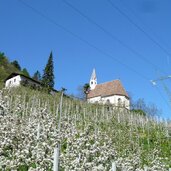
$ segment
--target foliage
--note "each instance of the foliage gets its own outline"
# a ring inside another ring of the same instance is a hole
[[[112,161],[115,161],[119,170],[139,171],[143,171],[144,165],[148,166],[148,171],[166,171],[171,165],[171,140],[167,135],[168,129],[170,122],[156,120],[155,118],[132,113],[126,110],[117,110],[109,109],[105,106],[101,105],[93,105],[89,104],[69,98],[64,98],[62,107],[61,130],[58,130],[59,119],[60,93],[53,96],[26,88],[19,88],[0,91],[0,141],[0,170],[18,170],[22,168],[24,170],[52,170],[53,156],[54,147],[59,143],[61,144],[60,165],[61,170],[69,170],[106,171],[110,170]]]
[[[12,72],[17,72],[18,70],[15,66],[10,63],[8,59],[4,53],[0,52],[0,87],[3,87],[4,81]]]
[[[4,53],[0,52],[0,87],[4,87],[4,81],[11,73],[16,72],[26,74],[24,75],[29,76],[29,74],[27,70],[28,69],[22,69],[24,70],[20,71],[21,68],[19,64],[16,60],[12,62],[10,62]]]
[[[151,103],[152,104],[147,104],[144,99],[141,98],[137,100],[138,101],[133,102],[132,106],[132,110],[135,112],[138,111],[142,111],[140,112],[144,115],[155,116],[159,116],[161,112],[160,111],[157,107],[156,105]]]
[[[39,71],[37,70],[34,74],[32,78],[37,81],[41,81],[41,75]]]
[[[79,98],[85,100],[87,99],[87,95],[89,91],[90,87],[88,83],[86,83],[83,85],[78,87],[79,94],[78,95]]]
[[[14,65],[14,67],[18,69],[20,71],[21,71],[21,67],[18,62],[19,61],[15,60],[14,61],[10,63],[13,65]]]
[[[26,68],[23,68],[22,73],[23,74],[28,77],[30,77],[29,73]]]
[[[45,68],[44,71],[42,78],[42,82],[43,86],[49,90],[53,88],[54,86],[54,67],[53,60],[53,56],[52,52],[51,52],[47,63]]]
[[[140,115],[146,116],[146,113],[141,109],[132,109],[131,111],[134,113],[136,113]]]

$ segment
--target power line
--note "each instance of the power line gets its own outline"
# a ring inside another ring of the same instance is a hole
[[[45,19],[52,24],[53,24],[57,27],[72,35],[74,37],[75,37],[89,46],[97,50],[97,51],[105,56],[106,56],[111,59],[112,59],[117,62],[124,66],[128,69],[135,73],[140,77],[141,77],[145,80],[147,81],[150,79],[148,78],[142,74],[138,72],[133,68],[124,63],[123,63],[119,60],[116,58],[115,58],[111,55],[100,49],[94,45],[90,43],[86,40],[82,38],[68,29],[62,25],[57,23],[56,21],[49,17],[44,14],[30,5],[21,0],[17,0],[21,3],[26,7],[30,9],[35,13],[39,15]],[[164,97],[162,96],[161,96],[162,98]]]
[[[158,66],[154,64],[149,60],[142,55],[140,53],[129,46],[117,37],[107,30],[102,26],[86,15],[77,8],[71,4],[66,0],[61,1],[63,2],[68,6],[73,9],[73,10],[79,14],[87,20],[92,24],[99,28],[101,30],[111,38],[116,41],[123,46],[128,49],[139,58],[147,63],[151,65],[156,69],[162,70],[158,67]],[[161,72],[165,73],[164,71]]]
[[[158,39],[158,41],[161,39],[159,35],[158,34],[157,35],[155,31],[154,33],[154,31],[150,26],[146,24],[140,16],[137,16],[139,15],[135,12],[136,11],[131,8],[127,6],[126,6],[129,11],[134,15],[134,18],[135,16],[138,20],[139,21],[147,28],[149,29],[147,30],[151,30],[149,31],[153,32],[153,36],[157,39]],[[165,42],[163,42],[166,47],[167,45],[167,48],[169,48],[168,44]],[[127,4],[123,3],[123,1],[120,2],[124,5],[125,5]]]
[[[74,37],[75,37],[89,46],[95,49],[100,53],[107,57],[124,66],[131,71],[135,73],[139,76],[143,78],[143,79],[147,81],[150,79],[146,77],[146,76],[141,73],[137,71],[133,68],[126,64],[122,62],[116,58],[102,50],[96,46],[85,39],[84,39],[78,35],[74,33],[62,25],[57,23],[56,21],[49,17],[44,14],[38,10],[33,7],[22,0],[17,0],[21,3],[26,7],[30,9],[35,13],[39,15],[45,19],[52,24],[68,33]]]
[[[118,7],[110,0],[108,0],[109,4],[123,16],[132,24],[139,30],[149,39],[157,46],[165,53],[169,56],[171,56],[171,53],[167,51],[168,50],[161,45],[159,44],[161,43],[157,42],[154,38],[153,40],[153,36],[152,38],[151,35],[147,33],[144,29],[137,24],[124,12]]]

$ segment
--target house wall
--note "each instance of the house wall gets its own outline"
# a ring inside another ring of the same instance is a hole
[[[101,103],[101,96],[97,96],[99,97],[94,97],[86,100],[89,102],[92,103],[98,103],[96,102],[100,103],[99,102]]]
[[[14,77],[7,80],[5,84],[5,86],[6,88],[20,86],[22,81],[26,81],[27,79],[28,85],[32,85],[39,86],[41,85],[37,83],[22,76],[18,75]]]
[[[106,104],[110,102],[110,104],[112,104],[116,106],[119,106],[124,107],[128,109],[130,109],[130,100],[125,97],[125,96],[118,95],[114,95],[112,96],[102,97],[100,96],[88,99],[88,102],[93,103],[99,103]],[[120,99],[120,103],[119,104],[118,99]]]
[[[38,87],[42,86],[36,82],[35,82],[31,80],[21,76],[21,81],[27,81],[28,83],[28,85],[40,86]],[[21,82],[20,83],[21,85]]]
[[[19,86],[21,81],[21,77],[22,76],[18,75],[14,77],[9,79],[5,82],[5,86],[6,88],[11,87]]]

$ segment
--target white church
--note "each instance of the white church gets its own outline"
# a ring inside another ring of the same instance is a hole
[[[90,81],[89,86],[90,84],[90,89],[87,96],[87,101],[91,103],[95,103],[110,104],[116,107],[120,108],[124,108],[130,110],[130,99],[120,80],[115,80],[99,84],[97,84],[97,79],[95,69],[93,69],[93,70]]]

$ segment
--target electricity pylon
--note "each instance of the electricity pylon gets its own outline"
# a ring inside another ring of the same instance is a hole
[[[154,85],[156,85],[158,81],[162,81],[168,79],[170,79],[171,77],[171,75],[163,77],[161,77],[157,79],[153,80],[150,80],[150,82]]]

